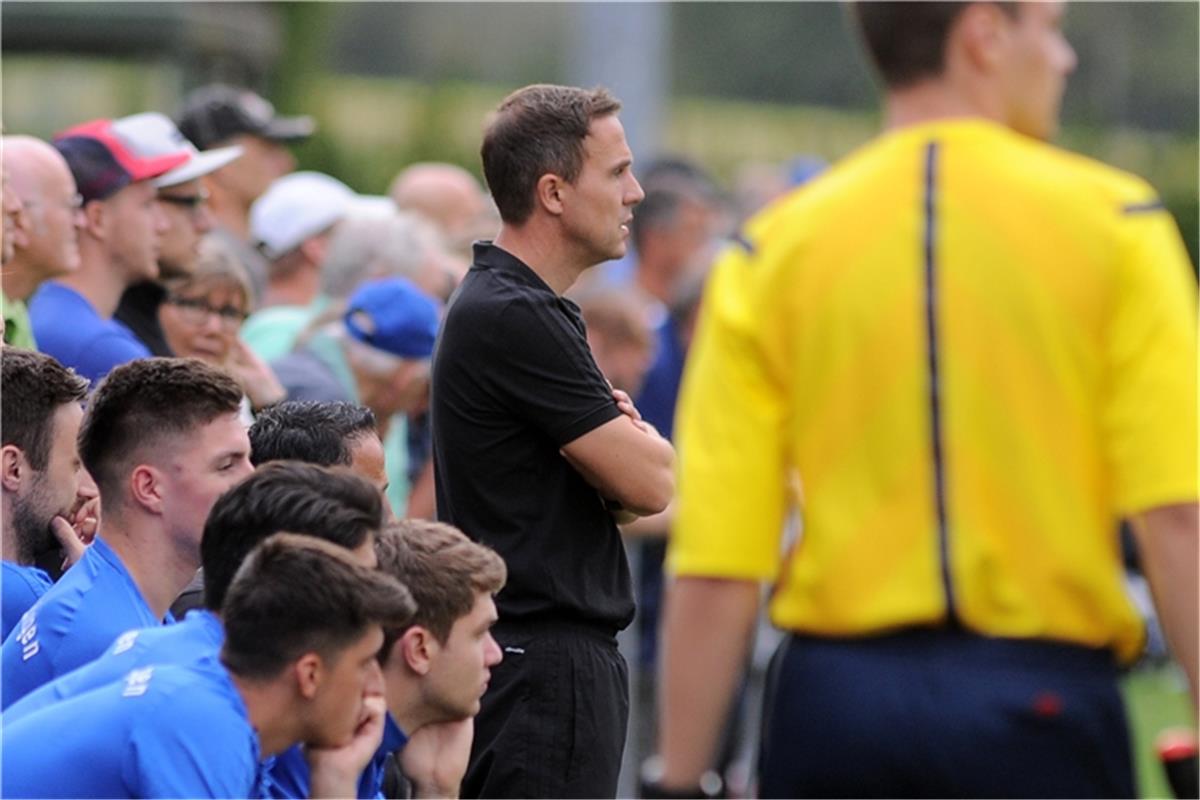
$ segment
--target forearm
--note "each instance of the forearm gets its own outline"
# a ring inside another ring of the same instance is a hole
[[[696,786],[705,770],[710,768],[737,683],[743,672],[757,615],[760,590],[757,582],[684,577],[672,579],[669,586],[664,619],[659,730],[659,751],[663,764],[662,787],[672,789]]]
[[[1197,681],[1198,665],[1200,658],[1200,615],[1198,591],[1198,568],[1200,528],[1200,515],[1197,504],[1190,503],[1152,509],[1133,518],[1132,525],[1136,537],[1143,570],[1150,585],[1159,619],[1171,648],[1187,677],[1194,711],[1200,698]]]
[[[674,518],[674,501],[664,511],[648,516],[635,516],[627,522],[619,522],[622,535],[628,539],[658,539],[667,537]]]

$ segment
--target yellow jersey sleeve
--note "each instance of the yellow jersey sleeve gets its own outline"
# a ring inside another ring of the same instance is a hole
[[[680,453],[677,493],[677,514],[668,551],[668,568],[673,574],[760,580],[774,580],[779,566],[779,544],[790,493],[786,484],[784,427],[789,402],[773,375],[761,344],[763,318],[771,312],[761,308],[755,287],[760,266],[747,247],[731,245],[711,272],[684,377],[676,420],[676,443]]]
[[[1162,505],[1196,500],[1198,493],[1197,450],[1197,288],[1184,246],[1170,214],[1152,202],[1125,206],[1119,223],[1117,283],[1107,345],[1108,395],[1102,414],[1106,449],[1116,508],[1125,515]]]

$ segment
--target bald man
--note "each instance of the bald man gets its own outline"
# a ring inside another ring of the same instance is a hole
[[[50,144],[30,136],[14,135],[2,137],[7,184],[4,193],[4,209],[14,208],[11,236],[6,236],[5,250],[11,244],[12,254],[5,262],[0,278],[4,299],[4,343],[29,349],[36,349],[25,303],[44,280],[76,271],[81,266],[77,230],[81,224],[80,201],[74,178],[64,158]]]
[[[389,190],[389,195],[400,209],[418,213],[435,223],[453,250],[469,250],[472,239],[479,235],[487,235],[487,229],[481,230],[481,225],[487,221],[489,206],[487,197],[479,182],[470,172],[453,164],[437,162],[424,162],[411,165],[400,172],[394,179]]]

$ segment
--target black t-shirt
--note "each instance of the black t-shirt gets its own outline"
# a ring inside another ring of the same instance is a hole
[[[599,493],[566,461],[559,448],[621,414],[590,351],[580,310],[572,301],[559,296],[525,264],[491,243],[475,244],[475,262],[450,302],[433,358],[431,405],[438,517],[495,549],[508,564],[508,583],[496,600],[502,620],[549,619],[592,622],[615,630],[627,626],[635,613],[629,571],[619,532]]]

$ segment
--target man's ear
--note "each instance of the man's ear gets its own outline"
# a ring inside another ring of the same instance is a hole
[[[539,178],[535,188],[535,201],[550,214],[559,217],[564,211],[564,193],[568,183],[555,173],[546,173]]]
[[[1012,21],[1007,12],[994,3],[971,3],[963,11],[953,27],[947,41],[946,56],[947,68],[956,53],[974,70],[990,73],[995,71],[1003,58],[1009,41],[1009,23]]]
[[[320,656],[314,652],[307,652],[293,663],[292,670],[296,683],[297,693],[306,700],[313,700],[319,691],[325,678],[324,664]]]
[[[0,484],[6,492],[17,493],[21,490],[22,481],[27,478],[32,470],[22,450],[15,445],[9,444],[0,448]]]
[[[105,200],[94,200],[85,203],[81,210],[85,224],[85,229],[94,239],[103,240],[107,238],[107,227],[110,217],[108,205]]]
[[[408,667],[419,676],[426,676],[432,668],[435,659],[440,651],[440,644],[427,628],[417,625],[413,625],[408,628],[400,638],[396,646],[401,648],[401,653]]]
[[[133,502],[153,514],[160,515],[164,514],[164,489],[161,471],[154,467],[146,464],[139,464],[130,475],[128,485]]]
[[[23,205],[14,217],[13,238],[14,245],[19,248],[24,249],[28,247],[32,241],[33,237],[34,224],[30,209]]]
[[[300,244],[299,250],[310,263],[319,267],[324,261],[328,246],[328,237],[324,235],[319,235],[310,237]]]

